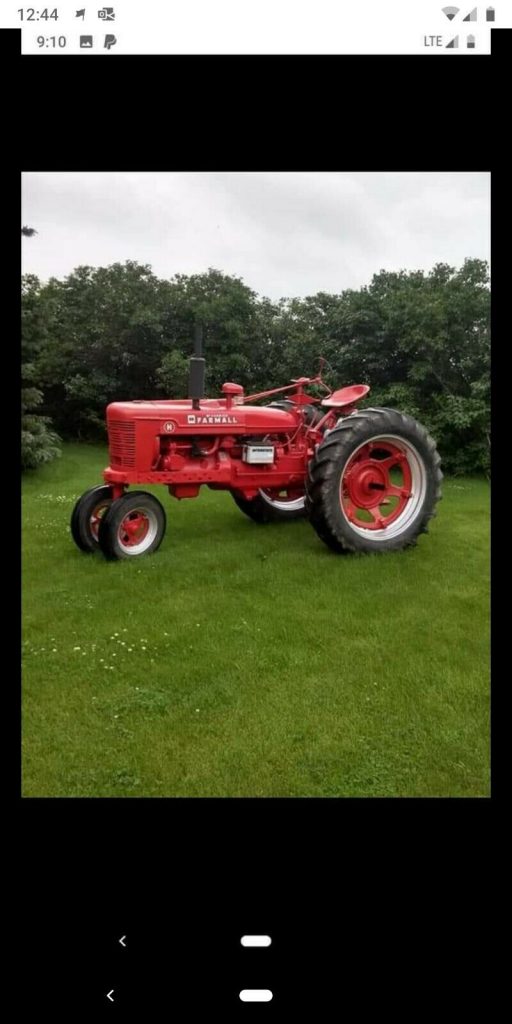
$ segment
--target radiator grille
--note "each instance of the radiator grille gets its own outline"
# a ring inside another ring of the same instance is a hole
[[[112,466],[135,467],[135,423],[128,421],[111,421],[108,428],[109,436],[109,443],[110,461]]]

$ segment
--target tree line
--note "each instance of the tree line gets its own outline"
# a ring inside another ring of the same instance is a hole
[[[225,379],[237,381],[249,392],[286,384],[291,377],[316,373],[320,355],[326,359],[325,379],[333,388],[352,383],[369,383],[372,390],[366,405],[392,406],[421,420],[437,440],[446,473],[489,472],[490,365],[490,298],[488,265],[482,261],[468,258],[459,269],[440,263],[428,271],[378,272],[367,286],[334,294],[323,292],[304,298],[284,298],[276,302],[258,295],[239,278],[211,268],[207,273],[159,279],[148,266],[131,261],[100,267],[80,266],[62,280],[54,278],[45,283],[29,273],[22,282],[22,467],[34,468],[59,454],[61,438],[87,442],[105,439],[105,405],[115,400],[186,397],[194,323],[204,324],[207,393],[216,395]]]

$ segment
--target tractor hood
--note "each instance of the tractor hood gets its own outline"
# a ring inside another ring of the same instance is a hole
[[[199,409],[194,409],[191,400],[169,401],[137,401],[112,403],[107,408],[107,424],[133,423],[137,421],[152,422],[156,434],[241,434],[262,434],[288,432],[295,429],[300,418],[300,413],[293,410],[289,412],[275,408],[249,405],[233,405],[228,407],[225,399],[201,399]]]

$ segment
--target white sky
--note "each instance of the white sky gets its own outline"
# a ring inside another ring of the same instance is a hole
[[[336,292],[370,283],[372,275],[380,270],[429,269],[438,261],[460,267],[465,257],[490,258],[490,175],[486,172],[306,172],[65,172],[28,172],[23,175],[22,224],[35,228],[39,234],[23,239],[23,271],[37,274],[43,280],[66,275],[79,265],[103,266],[128,259],[150,264],[157,277],[170,278],[176,273],[201,273],[212,267],[241,277],[254,291],[271,298],[312,295],[319,291]]]

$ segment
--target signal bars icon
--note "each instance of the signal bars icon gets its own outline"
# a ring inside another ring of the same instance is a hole
[[[450,21],[454,19],[461,9],[453,6],[449,6],[442,9],[442,11]],[[476,7],[470,11],[462,20],[466,22],[477,21],[478,19],[478,12]],[[486,8],[485,16],[487,22],[495,22],[495,9],[491,6]]]
[[[468,35],[466,42],[466,47],[470,49],[476,49],[475,35]],[[459,37],[457,34],[450,42],[446,44],[446,48],[452,48],[454,49],[459,47]]]

